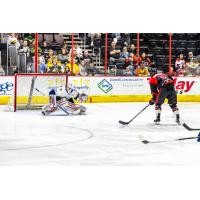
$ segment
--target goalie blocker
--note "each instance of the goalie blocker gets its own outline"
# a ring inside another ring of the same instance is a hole
[[[54,113],[59,110],[61,110],[67,115],[71,114],[75,115],[80,114],[80,115],[85,114],[86,110],[86,107],[78,104],[75,104],[74,99],[80,102],[83,102],[87,100],[88,96],[84,93],[80,93],[70,84],[69,83],[66,87],[66,88],[61,87],[57,89],[57,93],[53,88],[49,93],[49,104],[44,106],[42,109],[42,114],[45,115],[49,115],[50,113]]]

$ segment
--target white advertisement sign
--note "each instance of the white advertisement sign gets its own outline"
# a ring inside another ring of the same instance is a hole
[[[69,77],[69,82],[73,83],[78,89],[87,91],[89,95],[109,95],[139,95],[150,94],[149,77]],[[190,95],[200,95],[200,78],[186,77],[174,77],[175,87],[175,88],[179,94]]]
[[[12,96],[14,93],[14,77],[12,76],[0,76],[0,96]]]
[[[110,95],[139,95],[150,94],[150,88],[148,82],[150,78],[144,77],[69,77],[69,82],[73,84],[78,90],[83,91],[91,96]],[[175,84],[175,88],[179,94],[190,95],[200,95],[200,78],[186,77],[174,77]],[[12,96],[14,92],[14,76],[0,76],[0,96]],[[28,85],[27,82],[22,84],[25,91],[27,86],[28,91],[30,91],[30,85]]]

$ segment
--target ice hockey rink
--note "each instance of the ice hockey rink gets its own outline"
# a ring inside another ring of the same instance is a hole
[[[148,103],[100,103],[98,104],[86,104],[87,108],[87,115],[75,116],[42,116],[39,111],[0,112],[0,166],[33,165],[46,165],[44,166],[58,165],[112,166],[119,165],[127,166],[131,165],[135,166],[142,165],[200,165],[200,143],[195,139],[180,141],[172,141],[176,138],[198,136],[198,131],[188,131],[183,127],[176,124],[172,113],[167,104],[163,105],[162,116],[162,121],[160,125],[154,125],[153,121],[155,117],[154,106],[149,107],[131,123],[126,126],[121,125],[117,122],[120,120],[128,121],[142,109]],[[200,103],[180,103],[179,108],[181,116],[190,127],[199,129],[200,121],[199,115],[200,111]],[[151,141],[160,141],[171,140],[167,142],[143,144],[138,137],[140,135]]]

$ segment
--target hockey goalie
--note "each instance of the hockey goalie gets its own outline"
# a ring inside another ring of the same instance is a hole
[[[86,113],[86,107],[82,105],[76,104],[74,100],[75,100],[81,103],[87,101],[88,97],[88,95],[84,93],[81,93],[76,90],[72,84],[67,84],[64,88],[64,86],[59,87],[56,91],[53,88],[49,93],[49,104],[42,107],[42,115],[48,115],[51,113],[55,113],[61,110],[62,111],[67,115],[82,115]]]

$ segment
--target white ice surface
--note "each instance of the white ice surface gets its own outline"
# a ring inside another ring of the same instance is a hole
[[[19,111],[15,113],[11,112],[0,112],[0,166],[7,165],[90,165],[102,165],[100,166],[122,165],[200,165],[200,143],[195,140],[190,140],[171,142],[152,144],[144,144],[138,139],[138,135],[142,135],[147,139],[151,141],[168,140],[184,137],[197,136],[199,131],[188,131],[181,126],[176,125],[174,121],[173,115],[167,104],[163,105],[162,116],[162,121],[161,125],[154,125],[153,121],[155,117],[154,106],[149,107],[128,126],[124,126],[117,123],[120,119],[125,121],[129,120],[144,107],[146,103],[112,103],[107,104],[87,104],[88,109],[87,115],[75,116],[41,116],[39,111]],[[200,128],[200,104],[196,103],[183,103],[179,104],[180,114],[191,127]]]

